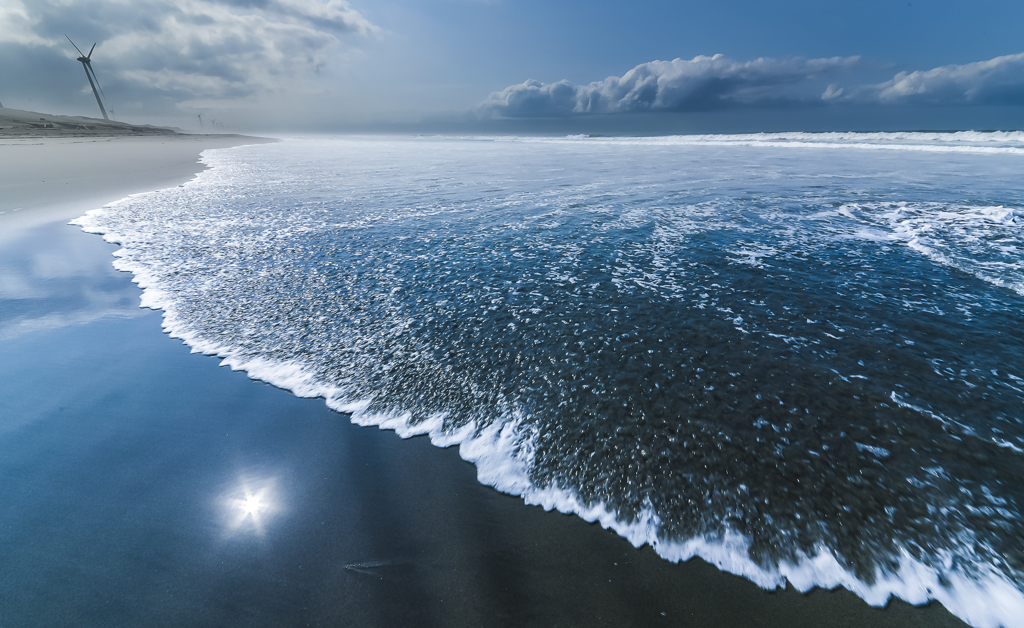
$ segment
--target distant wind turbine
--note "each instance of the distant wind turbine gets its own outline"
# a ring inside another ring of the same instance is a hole
[[[91,87],[104,119],[109,120],[107,113],[100,96],[102,90],[91,66],[91,55],[95,48],[95,42],[88,55],[84,55],[80,49],[73,42],[66,34],[66,37],[79,53],[81,56],[76,59],[82,63]]]
[[[205,129],[205,125],[204,125],[202,117],[200,112],[200,114],[198,114],[198,118],[201,126],[201,129]]]

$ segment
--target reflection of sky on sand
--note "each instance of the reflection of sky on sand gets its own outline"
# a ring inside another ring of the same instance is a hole
[[[138,316],[144,312],[138,308],[139,290],[127,281],[127,275],[112,268],[111,245],[81,233],[77,227],[58,222],[24,230],[15,238],[5,238],[0,250],[0,338],[10,338],[33,331],[86,323],[109,316],[122,317]]]
[[[142,310],[143,316],[55,328],[0,342],[0,626],[212,626],[228,628],[313,625],[374,627],[535,626],[758,626],[775,627],[843,625],[878,628],[944,628],[958,625],[937,605],[918,610],[896,601],[885,610],[868,608],[847,593],[818,591],[806,597],[793,590],[766,595],[752,584],[701,563],[676,566],[582,519],[546,513],[477,483],[475,469],[454,451],[433,447],[425,437],[403,440],[389,432],[360,428],[316,399],[303,399],[224,368],[160,333],[160,313]],[[251,512],[256,512],[267,534],[259,538]]]
[[[160,333],[160,313],[138,308],[138,289],[110,266],[109,244],[60,223],[11,238],[0,232],[0,532],[0,626],[335,626],[664,625],[665,617],[692,618],[692,625],[828,625],[837,614],[808,619],[829,592],[811,594],[811,611],[792,618],[786,609],[808,607],[796,591],[765,595],[755,586],[701,564],[681,569],[581,519],[551,515],[477,483],[475,469],[453,451],[433,447],[426,438],[398,439],[393,433],[357,427],[316,399],[303,399],[224,368]],[[839,605],[840,616],[856,626],[937,628],[954,625],[939,607],[912,610],[897,603],[884,610]]]
[[[242,478],[235,490],[222,499],[227,512],[228,522],[227,527],[229,534],[242,533],[253,533],[260,537],[266,536],[266,523],[274,515],[280,512],[281,508],[275,490],[276,478],[257,480]]]

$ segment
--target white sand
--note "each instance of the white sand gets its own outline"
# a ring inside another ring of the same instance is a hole
[[[165,188],[184,183],[206,167],[197,161],[202,150],[273,141],[269,139],[234,135],[192,135],[176,134],[143,136],[43,137],[29,134],[20,136],[0,136],[0,243],[23,229],[53,221],[70,219],[131,194]]]

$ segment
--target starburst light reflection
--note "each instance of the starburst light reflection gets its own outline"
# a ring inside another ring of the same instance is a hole
[[[225,501],[230,514],[228,526],[230,532],[234,533],[249,530],[262,537],[266,534],[266,520],[280,509],[273,496],[274,479],[265,480],[258,482],[242,479],[239,488],[231,496],[227,497]]]

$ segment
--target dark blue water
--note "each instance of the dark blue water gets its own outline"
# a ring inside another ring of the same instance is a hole
[[[215,167],[183,187],[127,199],[83,219],[85,227],[123,245],[117,262],[146,288],[144,303],[165,310],[165,328],[200,351],[222,355],[231,365],[304,396],[320,396],[358,422],[429,435],[439,445],[460,444],[463,456],[477,464],[481,481],[540,504],[594,519],[673,561],[697,555],[765,586],[844,586],[876,605],[895,595],[916,603],[935,598],[974,626],[1018,625],[1024,609],[1024,426],[1024,309],[1023,139],[1005,136],[985,153],[973,141],[904,136],[871,136],[872,148],[824,137],[814,146],[715,141],[366,139],[298,141],[215,152],[206,158]]]

